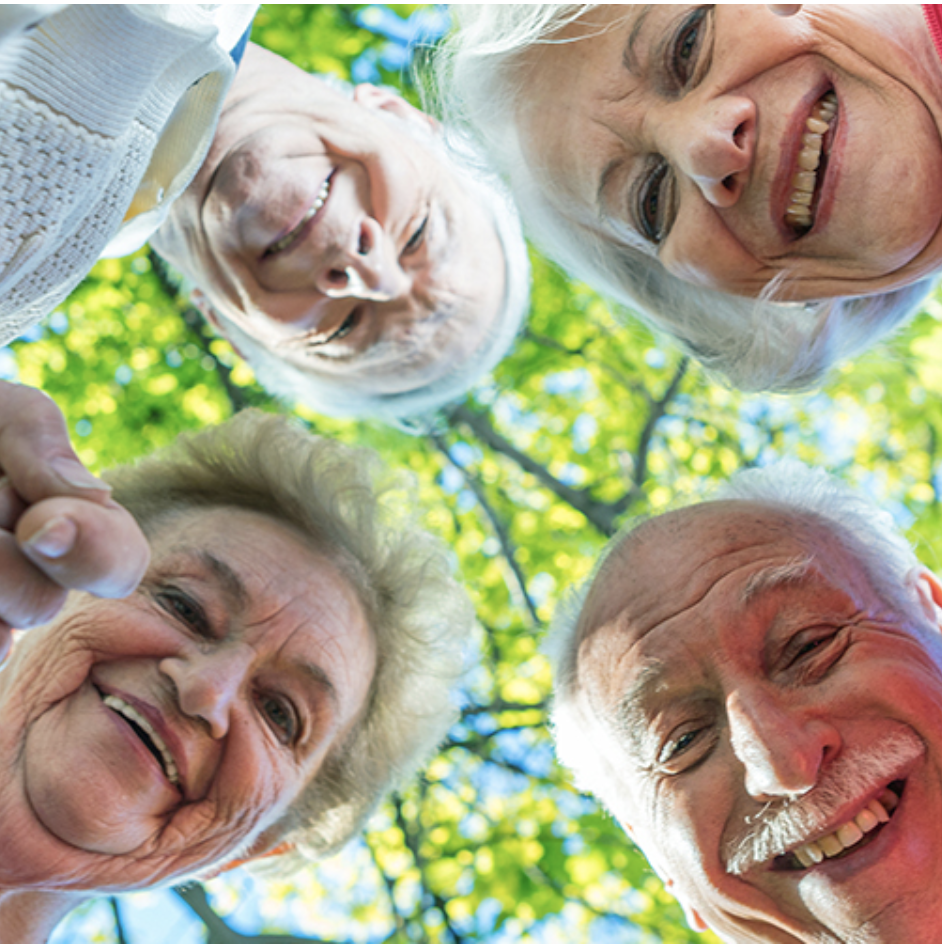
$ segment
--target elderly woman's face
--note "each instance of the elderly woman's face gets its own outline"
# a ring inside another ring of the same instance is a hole
[[[588,12],[561,36],[575,41],[540,45],[528,54],[529,86],[519,117],[524,152],[546,198],[568,217],[659,258],[667,270],[690,283],[754,297],[775,275],[788,275],[783,295],[799,300],[882,291],[914,281],[942,265],[942,98],[942,69],[917,6],[805,7],[794,17],[779,18],[761,6],[700,6],[605,7]]]
[[[156,882],[209,864],[258,836],[284,812],[317,770],[329,749],[351,729],[367,698],[375,666],[375,644],[354,590],[336,568],[287,527],[259,514],[232,508],[186,512],[163,524],[152,544],[153,563],[135,596],[119,602],[76,596],[55,623],[24,636],[2,678],[0,737],[3,859],[39,876],[52,864],[64,887],[129,887]]]

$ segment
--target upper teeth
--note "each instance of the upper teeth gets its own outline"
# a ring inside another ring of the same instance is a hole
[[[811,205],[817,180],[817,170],[819,165],[824,136],[837,113],[837,100],[833,91],[829,91],[815,106],[811,114],[806,120],[806,131],[802,139],[803,145],[798,155],[798,169],[792,180],[792,192],[785,216],[786,222],[798,230],[806,230],[811,227],[812,219]]]
[[[292,243],[299,234],[304,225],[319,211],[326,201],[330,190],[331,179],[329,177],[324,182],[316,198],[311,206],[306,212],[299,223],[288,233],[270,246],[267,252],[271,254],[282,250]]]
[[[872,800],[860,813],[831,833],[792,851],[805,869],[826,859],[836,856],[860,842],[865,835],[875,829],[879,824],[888,822],[899,801],[897,795],[886,788],[878,799]]]
[[[179,774],[174,760],[163,740],[153,727],[135,708],[128,704],[119,697],[110,694],[103,697],[104,704],[126,717],[144,730],[160,753],[166,775],[172,784],[179,785]]]

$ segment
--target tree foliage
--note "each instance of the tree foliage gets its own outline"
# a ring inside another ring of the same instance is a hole
[[[555,765],[545,722],[551,683],[541,638],[559,598],[587,576],[606,539],[630,516],[647,514],[699,495],[737,469],[789,454],[831,469],[869,493],[907,527],[931,567],[942,528],[942,418],[937,405],[942,389],[942,303],[935,301],[891,344],[840,370],[825,391],[798,398],[742,396],[712,381],[630,319],[618,321],[599,297],[535,255],[532,316],[513,354],[431,434],[421,439],[368,424],[332,421],[301,410],[297,414],[319,432],[374,446],[392,463],[410,468],[419,482],[428,527],[447,539],[480,615],[482,659],[463,692],[463,717],[421,779],[382,808],[363,840],[329,862],[313,865],[290,880],[252,877],[242,870],[200,886],[91,902],[60,927],[55,940],[212,942],[313,940],[339,942],[665,941],[710,940],[687,930],[679,909],[614,822]],[[128,260],[102,262],[48,324],[14,349],[0,368],[50,392],[65,412],[82,458],[94,469],[129,460],[190,429],[219,421],[246,404],[286,410],[267,398],[224,342],[214,339],[146,250]],[[262,9],[252,38],[307,68],[400,83],[401,37],[424,11],[415,6],[287,5]],[[357,25],[365,15],[373,31]]]

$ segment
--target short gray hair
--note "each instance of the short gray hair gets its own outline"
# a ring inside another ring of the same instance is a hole
[[[900,532],[889,513],[821,469],[813,469],[796,460],[784,460],[769,466],[741,471],[717,489],[707,501],[735,501],[752,502],[828,526],[860,563],[880,599],[918,628],[925,622],[911,580],[913,570],[921,565],[913,549]],[[607,546],[588,581],[574,591],[555,613],[548,646],[555,664],[555,689],[552,723],[559,759],[574,772],[578,785],[597,796],[617,815],[624,786],[611,745],[614,718],[602,717],[578,682],[578,653],[585,603],[594,584],[606,576],[611,567],[623,564],[622,553],[636,530],[650,518],[631,522]]]
[[[417,525],[412,483],[401,475],[391,475],[374,452],[311,435],[284,417],[249,410],[219,426],[179,438],[173,445],[134,464],[106,472],[115,499],[133,514],[147,534],[152,534],[168,515],[196,508],[235,507],[263,513],[306,535],[313,547],[326,553],[357,592],[377,644],[377,668],[364,711],[345,741],[333,747],[312,782],[280,821],[280,832],[305,854],[323,855],[339,848],[354,835],[384,795],[411,776],[443,740],[457,713],[451,695],[464,669],[475,621],[469,598],[451,575],[447,547]]]
[[[525,157],[518,127],[529,79],[522,55],[535,45],[554,42],[553,36],[597,5],[593,4],[480,5],[461,4],[450,7],[459,27],[440,48],[435,58],[436,86],[431,95],[448,120],[471,129],[508,180],[533,243],[572,274],[633,311],[656,332],[667,335],[710,370],[721,375],[740,390],[792,392],[818,385],[836,363],[858,354],[906,322],[932,287],[931,278],[873,296],[829,298],[805,303],[774,302],[784,282],[772,282],[758,299],[743,298],[689,284],[668,273],[658,260],[603,230],[594,219],[574,219],[559,209],[533,174],[533,162]]]

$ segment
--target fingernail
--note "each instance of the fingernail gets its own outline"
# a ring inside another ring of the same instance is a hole
[[[72,549],[75,543],[77,535],[77,528],[74,522],[66,517],[57,517],[52,519],[30,537],[23,542],[25,547],[45,557],[54,559],[62,557]]]
[[[51,459],[49,464],[58,475],[71,485],[78,488],[108,492],[112,490],[110,486],[92,474],[77,460],[65,457],[56,457]]]

